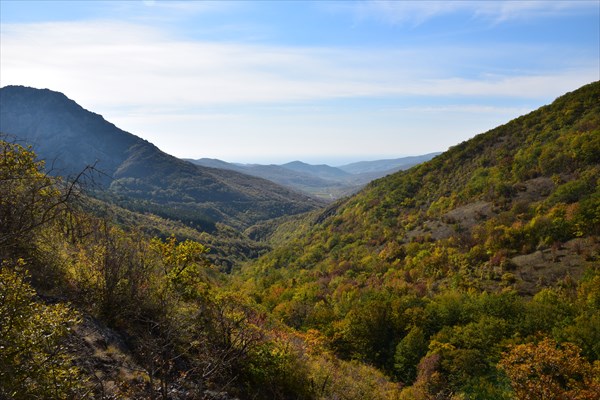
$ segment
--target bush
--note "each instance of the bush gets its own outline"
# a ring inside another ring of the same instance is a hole
[[[73,356],[69,354],[63,340],[70,330],[79,320],[78,314],[66,305],[62,304],[47,305],[35,300],[36,292],[27,282],[27,273],[22,270],[25,264],[21,261],[14,265],[3,264],[0,270],[0,398],[25,399],[76,399],[81,397],[84,381],[80,376],[79,371],[73,364]]]

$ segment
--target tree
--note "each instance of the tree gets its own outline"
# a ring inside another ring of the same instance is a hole
[[[529,343],[513,346],[509,351],[504,353],[499,365],[509,378],[513,389],[518,399],[523,400],[600,400],[600,365],[593,366],[580,355],[580,348],[570,343],[557,344],[553,339],[546,338],[538,343]]]
[[[94,170],[93,166],[85,167],[74,179],[64,180],[52,176],[44,172],[45,165],[44,161],[36,160],[36,156],[30,146],[26,148],[18,144],[6,142],[0,134],[0,258],[15,260],[22,258],[29,262],[30,267],[34,266],[32,262],[36,255],[39,233],[52,222],[62,217],[72,216],[72,208],[76,199],[81,198],[82,182],[89,176],[89,172]],[[66,230],[70,229],[67,223],[63,225]],[[73,218],[61,218],[66,221]]]
[[[27,275],[23,268],[25,263],[21,260],[15,265],[9,266],[6,261],[0,269],[0,398],[25,399],[75,399],[83,397],[83,381],[78,370],[73,364],[73,356],[68,353],[63,340],[72,326],[79,322],[79,315],[68,306],[63,304],[47,305],[35,300],[36,292],[26,281]]]
[[[399,379],[406,384],[410,384],[415,380],[417,373],[417,366],[422,357],[427,353],[428,348],[428,344],[423,331],[421,328],[415,326],[410,331],[397,345],[395,355],[395,366]]]
[[[4,257],[13,257],[23,255],[30,246],[35,229],[53,219],[61,210],[64,200],[55,186],[56,180],[42,172],[44,165],[43,161],[36,161],[35,156],[31,148],[25,148],[19,145],[0,140],[0,204],[0,254]]]

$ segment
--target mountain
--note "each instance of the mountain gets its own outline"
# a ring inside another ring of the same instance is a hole
[[[300,161],[294,161],[282,165],[282,167],[293,171],[307,173],[318,177],[323,179],[336,180],[348,178],[351,175],[337,168],[326,165],[325,164],[315,165],[308,164]]]
[[[404,170],[421,163],[429,160],[442,153],[437,152],[416,156],[411,156],[393,159],[388,159],[369,161],[362,161],[340,166],[336,168],[352,174],[377,173],[382,172],[386,174],[390,174],[400,170]]]
[[[599,340],[600,303],[588,301],[599,294],[600,254],[600,82],[595,82],[556,99],[553,103],[457,145],[425,163],[371,182],[358,194],[270,230],[257,231],[257,235],[270,235],[275,249],[244,268],[241,275],[251,295],[275,317],[301,332],[320,331],[323,342],[340,358],[366,362],[405,384],[404,398],[447,398],[449,392],[461,398],[505,398],[506,378],[499,360],[516,344],[535,345],[541,336],[576,344],[578,351],[591,363],[600,358]]]
[[[195,160],[186,160],[195,164],[210,167],[232,170],[251,175],[264,178],[285,186],[296,187],[322,187],[331,186],[334,182],[320,178],[310,173],[299,172],[280,165],[242,164],[238,164],[230,163],[216,159],[211,159],[203,158]]]
[[[19,86],[8,86],[0,89],[0,131],[26,143],[31,143],[41,159],[45,159],[47,167],[59,175],[72,175],[78,173],[90,164],[103,173],[96,177],[96,181],[108,189],[111,194],[117,196],[119,204],[133,210],[153,212],[164,217],[180,220],[203,229],[214,229],[214,223],[222,222],[239,229],[244,229],[257,222],[276,217],[308,211],[320,205],[318,201],[263,179],[233,171],[197,166],[168,155],[150,143],[118,128],[99,115],[86,110],[61,93]]]
[[[233,276],[215,268],[206,241],[207,235],[172,221],[166,221],[154,215],[134,213],[86,196],[76,188],[63,185],[60,178],[46,173],[44,164],[31,149],[0,137],[0,144],[0,306],[0,348],[9,350],[0,352],[0,399],[162,398],[222,400],[251,399],[263,400],[345,398],[349,400],[362,400],[367,392],[372,399],[395,399],[400,387],[371,367],[338,359],[311,346],[318,338],[311,340],[291,331],[269,315],[233,284]],[[226,253],[235,252],[238,242],[231,240]],[[240,236],[230,228],[232,239]],[[155,235],[167,229],[167,235]]]
[[[240,164],[228,163],[222,160],[205,158],[195,160],[191,159],[186,160],[195,164],[215,168],[228,169],[263,178],[326,201],[332,201],[356,192],[370,181],[401,170],[407,169],[417,164],[431,159],[440,153],[432,153],[426,155],[388,160],[366,161],[350,164],[340,167],[332,167],[328,165],[312,165],[300,161],[296,161],[280,165]]]
[[[247,236],[218,223],[230,236],[223,253],[234,252],[250,236],[265,240],[251,251],[265,253],[267,240],[273,250],[227,275],[212,266],[205,244],[209,235],[148,213],[140,214],[94,200],[73,202],[72,192],[46,171],[31,150],[0,138],[0,298],[0,333],[0,366],[0,398],[54,398],[307,399],[490,399],[541,398],[598,399],[600,346],[600,81],[558,98],[554,103],[453,147],[427,163],[376,180],[355,195],[307,213],[265,221],[246,230]],[[143,175],[157,172],[138,170],[134,161],[122,166],[121,173]],[[158,170],[170,158],[156,159]]]
[[[299,171],[291,168],[287,168],[283,165],[239,164],[228,163],[220,160],[203,158],[195,160],[186,160],[195,164],[205,166],[232,170],[266,179],[322,200],[329,201],[342,197],[358,190],[361,185],[342,179],[326,179],[318,176],[312,169],[308,168],[304,171]]]
[[[80,172],[86,165],[91,165],[98,161],[98,167],[111,177],[117,169],[129,156],[129,148],[140,143],[150,144],[135,136],[120,130],[112,124],[106,121],[99,115],[87,111],[61,93],[18,86],[8,86],[0,89],[0,132],[11,134],[20,140],[34,145],[39,157],[46,160],[48,168],[52,168],[59,174],[71,174]]]
[[[246,168],[242,165],[231,163],[226,162],[218,159],[208,158],[203,158],[199,159],[183,159],[186,161],[191,162],[195,164],[207,167],[222,169],[232,170],[240,172],[244,171]]]

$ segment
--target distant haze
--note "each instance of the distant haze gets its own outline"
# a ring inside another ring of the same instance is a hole
[[[412,154],[396,154],[392,155],[386,154],[370,154],[350,156],[340,155],[326,155],[316,156],[308,154],[302,154],[286,156],[268,155],[270,156],[259,156],[247,154],[246,158],[242,155],[233,159],[227,159],[223,160],[231,163],[254,164],[266,164],[264,165],[274,164],[279,165],[294,161],[301,161],[310,164],[324,164],[336,167],[356,162],[365,161],[372,161],[376,160],[398,158],[412,156]]]

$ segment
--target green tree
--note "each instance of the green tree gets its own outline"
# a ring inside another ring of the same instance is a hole
[[[30,146],[26,148],[18,144],[6,142],[0,135],[0,256],[4,258],[32,258],[32,254],[36,244],[36,235],[41,228],[69,212],[73,199],[79,196],[81,191],[80,180],[94,167],[87,167],[74,179],[66,182],[60,187],[62,180],[51,176],[44,172],[45,162],[36,160],[36,156]]]
[[[173,290],[186,299],[194,299],[198,294],[197,290],[207,279],[206,271],[200,267],[204,267],[208,268],[208,264],[205,258],[205,254],[210,250],[198,242],[187,240],[179,242],[173,236],[164,241],[154,238],[150,244],[150,249],[159,255],[161,270],[166,286],[164,289],[166,295],[168,290]]]
[[[0,140],[0,254],[4,257],[12,257],[27,256],[32,245],[35,230],[56,217],[62,210],[65,200],[55,186],[56,180],[43,173],[44,163],[35,159],[35,155],[31,148],[25,148],[19,145]]]
[[[427,353],[428,347],[428,343],[422,329],[415,326],[410,331],[397,345],[394,360],[395,358],[395,367],[398,377],[403,383],[408,384],[412,383],[415,379],[417,375],[417,366],[422,357]]]
[[[83,397],[83,380],[73,362],[73,357],[67,350],[64,340],[69,331],[79,320],[78,314],[68,306],[63,304],[48,305],[35,300],[36,292],[27,282],[27,274],[23,270],[24,264],[22,260],[16,265],[9,266],[5,261],[0,270],[0,398],[25,399],[75,399]]]

